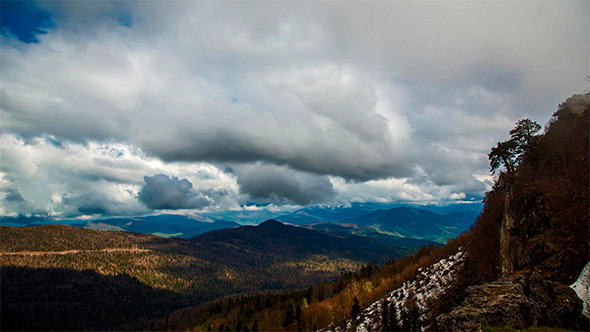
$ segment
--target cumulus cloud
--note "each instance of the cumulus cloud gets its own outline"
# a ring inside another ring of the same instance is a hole
[[[68,217],[100,215],[123,215],[144,214],[153,211],[138,199],[139,193],[145,184],[144,177],[163,173],[174,174],[193,183],[192,190],[208,200],[210,209],[234,209],[240,207],[234,198],[238,193],[238,187],[233,176],[227,174],[213,165],[204,163],[165,163],[155,158],[146,156],[142,151],[130,145],[89,142],[85,144],[66,142],[57,146],[49,139],[41,137],[29,140],[3,133],[0,137],[0,151],[2,158],[0,165],[0,209],[1,215],[31,215],[61,217]]]
[[[307,173],[295,171],[286,167],[258,163],[253,165],[247,165],[236,167],[235,172],[237,176],[237,182],[240,187],[240,192],[248,195],[253,199],[260,202],[281,203],[294,203],[300,205],[307,205],[313,203],[322,203],[331,202],[336,194],[332,184],[327,176],[319,176]]]
[[[186,179],[179,179],[173,176],[172,177],[162,174],[158,174],[151,177],[147,176],[144,177],[145,184],[139,193],[139,200],[152,209],[201,209],[211,204],[207,198],[198,195],[193,189],[192,183]]]

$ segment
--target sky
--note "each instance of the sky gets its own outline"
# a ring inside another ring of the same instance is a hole
[[[563,100],[585,89],[589,68],[589,3],[584,1],[462,2],[336,2],[241,1],[169,2],[147,1],[3,2],[0,41],[0,122],[0,216],[30,216],[60,218],[82,218],[169,213],[203,213],[262,209],[281,211],[311,205],[345,205],[365,202],[388,203],[394,202],[435,203],[480,202],[493,183],[486,154],[497,141],[505,140],[517,120],[528,117],[544,125]]]

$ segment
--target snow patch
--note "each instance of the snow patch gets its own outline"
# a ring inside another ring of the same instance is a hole
[[[570,286],[575,292],[579,298],[583,301],[583,309],[582,314],[590,319],[590,262],[588,262],[582,270],[580,274],[578,279]]]
[[[398,324],[403,327],[401,321],[401,313],[410,295],[414,293],[421,316],[421,320],[425,319],[429,309],[430,303],[442,295],[451,286],[464,259],[464,253],[460,249],[457,253],[441,260],[426,268],[417,270],[418,274],[414,280],[405,282],[402,286],[390,292],[383,298],[374,302],[362,312],[359,316],[352,320],[348,320],[345,326],[336,327],[332,330],[337,332],[352,331],[360,332],[381,330],[381,324],[382,304],[385,299],[395,307]],[[427,328],[422,325],[422,329]]]

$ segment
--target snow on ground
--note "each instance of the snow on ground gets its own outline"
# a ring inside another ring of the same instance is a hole
[[[583,315],[590,318],[590,262],[588,262],[581,272],[578,279],[570,287],[575,291],[578,296],[583,302]]]
[[[455,254],[445,258],[425,269],[419,268],[419,273],[415,279],[410,281],[405,282],[402,286],[390,292],[383,298],[374,302],[361,313],[354,321],[355,327],[353,325],[353,320],[346,321],[346,328],[341,327],[337,327],[333,330],[337,332],[350,331],[355,331],[360,332],[381,330],[381,320],[382,304],[384,299],[395,305],[398,322],[400,321],[400,314],[410,294],[415,294],[418,306],[423,318],[429,309],[429,302],[434,300],[443,294],[451,285],[455,278],[464,258],[464,253],[460,250]]]

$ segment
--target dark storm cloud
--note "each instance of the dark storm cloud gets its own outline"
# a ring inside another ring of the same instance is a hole
[[[172,177],[162,174],[144,177],[145,184],[139,193],[139,200],[145,204],[148,208],[155,209],[201,209],[211,204],[206,197],[201,196],[192,189],[192,183],[186,179],[179,180],[177,177]]]
[[[259,164],[238,167],[235,169],[237,176],[237,181],[240,187],[240,192],[248,195],[254,200],[276,203],[293,203],[301,205],[306,205],[312,203],[317,203],[328,202],[334,198],[336,194],[332,184],[326,176],[320,176],[296,171],[283,167],[258,163]]]

